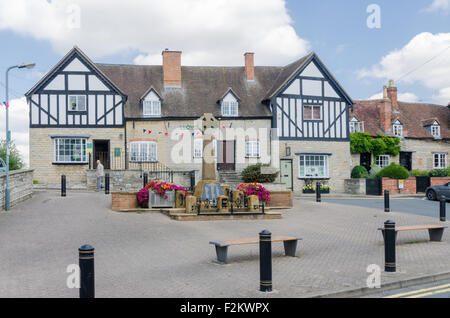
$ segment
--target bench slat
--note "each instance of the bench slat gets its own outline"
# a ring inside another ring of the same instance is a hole
[[[209,242],[212,244],[220,246],[227,246],[240,245],[255,244],[259,244],[259,238],[248,238],[244,239],[240,239],[228,240]],[[301,240],[303,239],[299,237],[283,236],[273,236],[271,239],[272,242],[281,242],[288,241]]]
[[[438,229],[442,229],[447,228],[446,226],[434,225],[418,225],[416,226],[400,226],[395,229],[398,231],[410,231],[419,230]]]
[[[444,229],[448,228],[447,226],[435,225],[418,225],[416,226],[399,226],[395,228],[397,232],[408,231],[420,230],[439,229]],[[384,228],[380,228],[377,230],[384,230]]]

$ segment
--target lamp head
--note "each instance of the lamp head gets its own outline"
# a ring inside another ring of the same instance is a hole
[[[23,63],[19,65],[18,66],[19,69],[25,68],[30,69],[34,68],[36,64],[34,63]]]

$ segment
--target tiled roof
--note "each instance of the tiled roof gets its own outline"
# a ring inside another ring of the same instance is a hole
[[[449,121],[450,111],[448,107],[439,105],[423,103],[408,103],[398,101],[399,111],[392,109],[391,122],[393,123],[398,119],[403,126],[403,133],[406,138],[432,139],[433,137],[429,131],[425,128],[429,122],[433,123],[436,119],[440,123],[441,129],[441,135],[442,139],[450,139]],[[386,102],[390,104],[389,100],[379,100],[365,100],[355,101],[354,107],[354,111],[350,114],[350,118],[355,117],[360,121],[364,123],[365,131],[375,137],[378,133],[389,134],[382,130],[380,119],[380,107]]]

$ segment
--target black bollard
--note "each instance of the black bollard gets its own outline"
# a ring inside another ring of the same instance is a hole
[[[440,221],[442,222],[446,222],[446,198],[445,196],[441,196],[440,203]]]
[[[109,173],[106,173],[105,176],[105,193],[106,195],[110,194],[110,177]]]
[[[148,183],[148,173],[144,173],[143,176],[143,187],[145,187]]]
[[[271,231],[265,230],[259,233],[260,245],[260,292],[272,292],[272,264],[271,241]]]
[[[316,187],[316,202],[321,202],[321,186],[319,182],[317,182]]]
[[[80,298],[95,298],[95,286],[94,263],[94,248],[89,245],[84,245],[79,248],[79,256],[80,278]]]
[[[389,220],[384,223],[384,227],[385,259],[385,272],[396,272],[396,235],[395,222]]]
[[[384,204],[385,208],[384,211],[386,212],[390,212],[390,205],[389,190],[385,190],[384,193]]]
[[[61,175],[61,195],[62,197],[66,197],[66,177],[65,175]]]

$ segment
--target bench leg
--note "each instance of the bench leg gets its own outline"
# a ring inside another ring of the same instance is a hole
[[[443,232],[444,234],[444,229],[429,229],[430,241],[439,242],[442,240]]]
[[[294,241],[285,241],[283,242],[284,244],[285,255],[288,256],[294,257],[296,256],[297,240],[292,240]]]
[[[223,264],[225,264],[227,260],[227,252],[228,248],[227,246],[223,247],[217,246],[216,244],[216,249],[217,259],[218,263]]]

